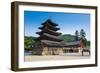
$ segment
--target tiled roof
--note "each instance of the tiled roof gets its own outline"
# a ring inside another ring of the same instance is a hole
[[[62,39],[56,36],[48,34],[49,33],[43,33],[44,36],[50,37],[55,39],[62,40]]]
[[[42,25],[47,24],[45,23],[49,23],[53,25],[53,26],[57,26],[59,25],[51,21],[51,19],[49,19],[45,21]]]
[[[45,44],[49,46],[54,46],[63,47],[72,46],[75,45],[73,46],[77,45],[80,45],[80,41],[67,42],[65,43],[52,41],[45,40],[41,40],[41,42],[43,42]]]

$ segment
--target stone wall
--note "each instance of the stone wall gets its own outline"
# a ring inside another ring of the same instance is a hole
[[[66,53],[71,53],[76,52],[77,53],[82,52],[82,48],[80,47],[74,48],[60,47],[46,47],[42,48],[37,48],[33,50],[33,55],[64,55]],[[72,51],[71,52],[71,50],[72,50]]]

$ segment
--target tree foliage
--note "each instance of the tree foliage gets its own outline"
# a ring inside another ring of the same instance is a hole
[[[32,37],[25,36],[24,39],[24,46],[26,49],[30,49],[34,46],[35,40],[35,39],[36,38]]]
[[[86,34],[84,30],[82,28],[80,32],[80,36],[82,39],[86,39],[85,36],[86,38]]]
[[[75,40],[77,41],[79,38],[79,33],[77,29],[75,32]]]
[[[77,29],[75,32],[75,39],[76,41],[80,39],[82,39],[82,41],[84,45],[84,47],[90,46],[90,41],[87,41],[86,37],[86,33],[83,28],[82,30],[81,28],[80,33],[80,35]]]

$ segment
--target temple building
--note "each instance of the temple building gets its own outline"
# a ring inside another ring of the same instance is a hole
[[[40,36],[36,39],[36,43],[34,47],[35,47],[33,50],[33,54],[42,55],[63,55],[68,52],[71,52],[69,53],[74,52],[80,52],[81,51],[83,46],[82,41],[81,39],[77,41],[69,42],[64,42],[66,43],[61,42],[64,41],[59,37],[61,34],[61,33],[57,31],[61,29],[59,27],[58,29],[58,24],[55,23],[50,20],[52,19],[50,19],[46,20],[43,24],[42,22],[42,27],[40,27],[38,28],[42,31],[38,32],[35,33],[39,35]]]

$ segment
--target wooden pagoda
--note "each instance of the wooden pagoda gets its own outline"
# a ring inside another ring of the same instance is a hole
[[[61,43],[62,40],[59,36],[62,34],[56,31],[60,30],[60,28],[56,27],[59,25],[51,21],[51,19],[49,19],[47,20],[43,23],[42,22],[42,27],[40,27],[38,28],[42,31],[38,32],[35,33],[39,35],[39,36],[36,40],[37,43],[36,43],[35,47],[39,48],[37,50],[40,54],[45,55],[53,55],[51,54],[55,55],[53,54],[59,54],[60,50],[57,50],[59,49],[57,48],[62,46]]]
[[[57,31],[61,29],[57,27],[59,25],[53,22],[51,21],[53,20],[49,19],[47,20],[43,23],[42,22],[42,27],[40,27],[38,28],[42,31],[38,32],[35,33],[39,35],[39,36],[36,40],[35,46],[33,50],[33,54],[40,55],[62,55],[67,52],[79,52],[80,51],[82,47],[82,43],[81,40],[69,42],[62,43],[62,40],[59,36],[62,34]]]

